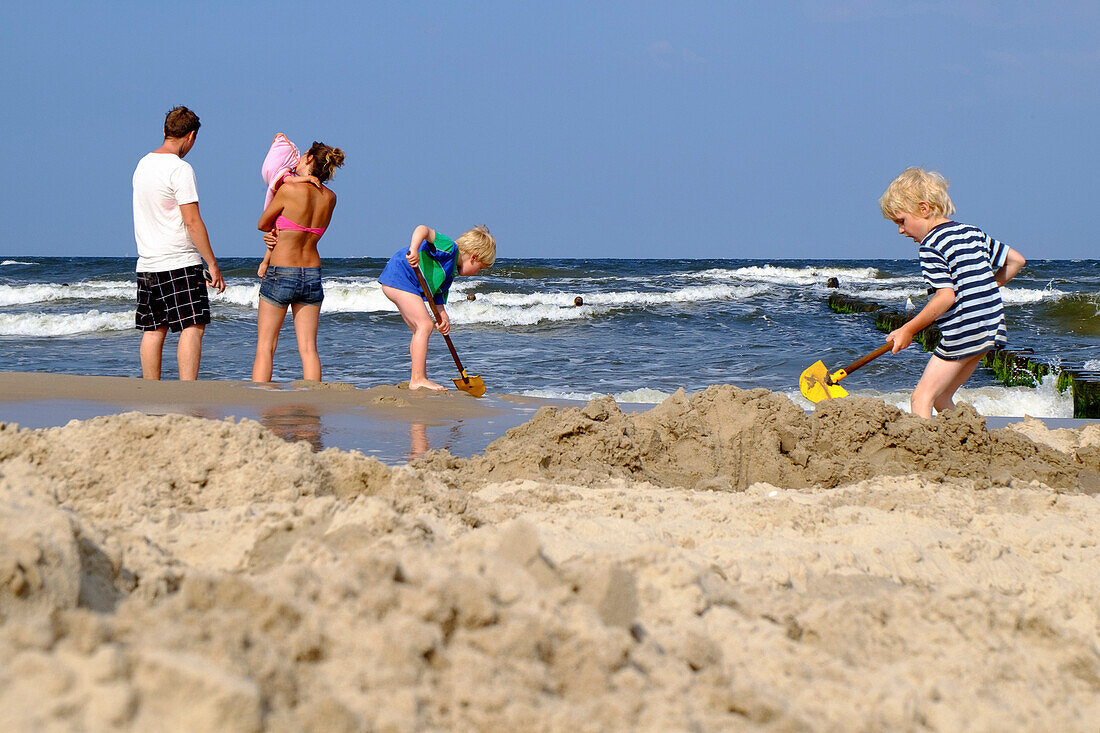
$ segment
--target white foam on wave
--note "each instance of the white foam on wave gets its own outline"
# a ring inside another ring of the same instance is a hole
[[[1007,286],[1001,288],[1002,302],[1006,304],[1028,304],[1040,302],[1046,300],[1058,300],[1074,294],[1055,289],[1036,289],[1016,288]]]
[[[768,288],[762,285],[736,285],[728,284],[694,285],[668,291],[559,292],[503,293],[481,293],[472,301],[466,300],[466,292],[477,292],[478,282],[453,284],[446,310],[455,324],[493,324],[509,326],[532,325],[544,322],[561,322],[586,319],[616,309],[644,308],[668,304],[747,299],[766,292]],[[324,282],[323,312],[376,313],[395,313],[397,308],[384,294],[376,279],[334,278]],[[227,302],[246,307],[257,308],[259,284],[251,283],[246,285],[230,284],[224,293],[210,295],[213,302]],[[574,305],[576,295],[582,295],[585,304],[579,307]]]
[[[134,299],[137,287],[133,282],[117,281],[100,281],[98,282],[80,282],[69,285],[39,283],[18,286],[0,285],[0,306],[25,305],[37,303],[65,300],[87,300]]]
[[[594,399],[610,396],[619,404],[659,404],[673,394],[650,388],[640,388],[635,390],[626,391],[616,394],[600,392],[584,392],[564,390],[545,389],[529,390],[518,393],[523,396],[548,399],[588,402]]]
[[[228,284],[225,291],[219,294],[213,289],[209,289],[209,297],[212,303],[224,302],[255,309],[257,307],[260,287],[257,280],[246,285]]]
[[[758,265],[731,269],[715,268],[692,273],[683,273],[683,277],[761,282],[789,285],[800,285],[823,284],[829,277],[836,277],[843,285],[852,281],[888,283],[896,281],[910,281],[914,278],[882,278],[879,269],[872,267],[855,268],[835,267],[808,267],[798,268],[767,265]]]
[[[626,291],[586,293],[546,292],[518,294],[492,293],[479,296],[475,301],[464,300],[464,296],[453,294],[447,309],[455,323],[499,324],[509,326],[581,320],[615,310],[642,309],[666,304],[695,303],[723,300],[743,300],[767,292],[765,286],[707,285],[703,286],[691,286],[668,292]],[[582,296],[584,305],[575,307],[574,300],[578,294]]]
[[[896,289],[861,289],[857,291],[847,291],[849,294],[862,299],[874,301],[903,301],[908,298],[918,298],[923,299],[927,297],[927,292],[926,288],[920,287],[905,287]]]
[[[31,313],[9,314],[0,314],[0,336],[19,336],[44,337],[69,336],[96,332],[128,330],[134,328],[134,314],[133,310],[121,312],[101,312],[97,310],[91,310],[84,313],[64,314]]]
[[[903,301],[907,298],[918,298],[923,300],[928,297],[927,288],[917,280],[913,279],[913,285],[907,284],[894,288],[875,288],[854,290],[842,287],[842,291],[863,299],[882,302],[887,301]],[[1044,301],[1052,301],[1075,295],[1065,291],[1045,289],[1029,289],[1005,287],[1000,290],[1003,303],[1012,305],[1037,303]],[[897,284],[901,285],[902,281],[898,279]]]
[[[1084,362],[1083,367],[1087,370],[1100,370],[1100,359],[1092,359]]]
[[[323,312],[363,312],[367,313],[396,312],[396,306],[383,294],[381,285],[375,280],[337,279],[324,281],[325,298],[322,307]],[[452,302],[460,290],[452,286],[451,298]]]
[[[23,265],[32,265],[36,263],[14,260],[3,260],[0,264],[0,266]]]

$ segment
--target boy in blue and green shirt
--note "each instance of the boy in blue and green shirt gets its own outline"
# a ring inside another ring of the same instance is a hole
[[[441,320],[437,327],[442,334],[448,335],[450,326],[445,306],[449,289],[456,275],[471,276],[494,265],[496,252],[495,241],[487,228],[481,225],[469,230],[454,241],[421,224],[414,230],[408,250],[400,250],[391,257],[378,278],[383,292],[398,308],[403,319],[412,331],[410,346],[411,365],[410,390],[424,388],[436,391],[446,391],[445,387],[428,379],[426,373],[426,358],[429,338],[437,326],[434,318],[423,305],[425,300],[413,266],[418,265],[439,309]]]

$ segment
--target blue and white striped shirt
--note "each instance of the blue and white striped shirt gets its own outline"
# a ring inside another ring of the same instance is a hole
[[[932,229],[920,244],[919,255],[923,278],[934,289],[951,288],[955,293],[955,301],[952,307],[936,321],[943,337],[934,353],[944,359],[956,360],[982,353],[995,347],[1003,347],[1008,341],[999,286],[995,279],[995,272],[1005,264],[1009,248],[974,226],[948,221]]]

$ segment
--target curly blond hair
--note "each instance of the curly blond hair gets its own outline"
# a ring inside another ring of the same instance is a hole
[[[492,267],[496,258],[496,249],[495,240],[485,225],[478,225],[465,232],[455,240],[460,252],[476,256],[485,267]]]
[[[955,208],[947,192],[949,181],[938,172],[928,171],[918,167],[910,167],[901,173],[888,187],[879,201],[883,216],[890,220],[897,220],[902,213],[917,213],[921,201],[928,204],[933,213],[946,217],[956,212]]]

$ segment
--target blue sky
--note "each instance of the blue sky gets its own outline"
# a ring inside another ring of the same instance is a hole
[[[1089,2],[605,2],[315,2],[45,2],[5,9],[1,122],[8,166],[0,181],[1,255],[134,255],[129,179],[138,158],[159,145],[163,114],[182,103],[199,113],[203,127],[188,160],[197,170],[201,207],[218,257],[262,255],[256,224],[264,199],[259,167],[273,134],[283,131],[303,149],[315,139],[343,148],[348,161],[331,182],[340,200],[321,255],[389,257],[421,222],[453,236],[477,222],[490,225],[503,257],[869,258],[915,256],[914,248],[878,213],[877,196],[909,164],[941,170],[949,179],[959,216],[1034,258],[1098,257],[1092,211],[1096,210],[1100,104],[1100,3]]]

